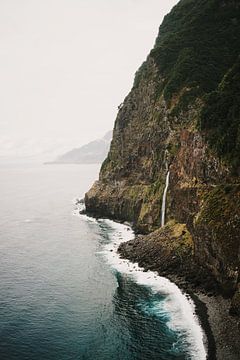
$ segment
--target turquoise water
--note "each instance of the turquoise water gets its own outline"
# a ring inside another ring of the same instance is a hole
[[[193,359],[203,359],[193,354],[198,352],[198,342],[185,323],[184,312],[179,318],[179,311],[174,311],[174,296],[163,292],[154,290],[154,286],[146,286],[143,273],[138,279],[117,266],[118,259],[114,251],[109,252],[109,246],[114,246],[121,236],[132,231],[106,221],[94,221],[83,216],[75,216],[78,212],[74,204],[74,198],[82,196],[96,177],[100,167],[93,165],[84,166],[78,165],[45,165],[32,167],[2,167],[0,171],[1,211],[0,228],[0,252],[1,256],[0,269],[0,360],[56,360],[61,359],[102,360]]]

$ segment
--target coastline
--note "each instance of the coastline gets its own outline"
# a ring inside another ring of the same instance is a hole
[[[106,247],[105,254],[109,260],[109,254],[110,256],[110,263],[116,270],[133,278],[135,282],[141,285],[149,287],[154,291],[165,294],[168,300],[174,300],[175,308],[168,309],[170,314],[172,310],[176,315],[172,314],[173,318],[169,325],[171,329],[174,323],[178,329],[180,319],[182,326],[182,331],[190,331],[195,335],[190,336],[192,343],[189,349],[192,359],[200,360],[201,359],[208,359],[207,355],[209,351],[208,347],[209,345],[208,337],[205,331],[205,327],[202,326],[202,321],[199,319],[197,306],[196,302],[190,294],[180,288],[172,279],[162,276],[153,270],[147,270],[147,271],[135,262],[121,257],[118,251],[119,245],[128,243],[128,241],[132,241],[132,236],[135,237],[134,231],[130,224],[125,222],[123,223],[107,219],[99,219],[99,221],[104,221],[117,231],[113,238],[113,242]],[[175,319],[174,318],[179,311],[183,317]],[[119,230],[119,226],[125,226],[125,229],[123,228]],[[214,352],[214,346],[212,346],[213,351],[210,351],[212,355]],[[116,258],[112,264],[112,260],[115,256]],[[213,360],[216,358],[212,357]],[[185,318],[186,324],[184,321]]]
[[[210,320],[208,314],[209,304],[206,297],[205,299],[200,292],[198,293],[191,289],[190,284],[183,283],[182,279],[175,275],[169,275],[164,274],[164,277],[169,280],[173,283],[181,290],[183,294],[185,294],[191,298],[195,306],[195,313],[198,319],[205,336],[205,340],[204,343],[207,355],[206,356],[206,360],[240,360],[237,357],[233,359],[225,357],[219,358],[217,356],[217,347],[215,337],[212,328]],[[152,268],[151,271],[156,271],[160,277],[161,275],[156,269]],[[147,267],[143,271],[150,271]],[[131,261],[131,257],[127,258]],[[125,259],[124,257],[121,258]]]
[[[176,308],[172,308],[173,313],[173,324],[177,315],[177,329],[179,325],[179,320],[181,317],[182,330],[187,332],[192,342],[189,349],[191,358],[196,360],[205,359],[215,360],[215,343],[208,323],[204,305],[195,295],[191,294],[178,284],[174,278],[168,278],[166,275],[162,276],[152,269],[145,269],[134,261],[128,258],[124,258],[118,253],[119,246],[134,240],[135,236],[134,230],[130,223],[101,217],[86,213],[83,202],[77,202],[81,209],[80,214],[88,217],[90,221],[97,221],[104,222],[116,232],[111,242],[107,245],[102,253],[106,256],[109,263],[114,269],[123,274],[128,274],[133,280],[141,285],[150,287],[154,291],[168,293],[167,297],[173,298]],[[179,312],[182,315],[178,316]]]
[[[165,277],[177,285],[182,291],[190,296],[196,307],[196,314],[202,327],[207,339],[207,360],[240,360],[240,344],[239,340],[240,336],[240,322],[239,318],[229,315],[230,301],[232,300],[223,298],[221,294],[204,291],[203,288],[196,286],[196,283],[187,280],[183,274],[177,275],[177,269],[175,269],[175,274],[172,268],[168,274],[166,268],[163,275],[156,263],[156,259],[151,259],[151,248],[148,244],[145,249],[145,254],[141,253],[139,255],[139,241],[137,237],[133,240],[125,243],[119,247],[119,252],[122,258],[126,258],[135,263],[138,257],[140,264],[147,272],[149,270],[157,272],[161,276]],[[146,249],[149,246],[149,256],[146,256]],[[141,238],[144,239],[145,235]]]
[[[192,283],[184,278],[184,276],[179,276],[175,273],[167,274],[165,270],[163,275],[159,272],[157,267],[152,267],[148,268],[147,264],[144,265],[140,264],[139,266],[143,267],[145,271],[151,270],[168,279],[175,284],[186,294],[190,296],[195,306],[195,311],[207,340],[206,342],[207,360],[240,360],[240,343],[238,340],[240,337],[240,319],[229,315],[230,299],[226,299],[221,295],[214,291],[213,293],[205,291],[201,288],[197,288],[195,283]],[[134,251],[136,252],[137,246],[131,248],[132,253],[124,256],[121,251],[121,246],[127,246],[129,242],[136,242],[137,235],[132,239],[118,245],[118,251],[121,258],[129,260],[134,263],[136,263],[136,255]],[[82,207],[81,213],[95,219],[100,219],[100,217],[87,212]],[[115,223],[124,224],[130,227],[134,232],[134,226],[127,222],[122,222],[115,219],[110,219],[110,221],[114,221]],[[152,259],[149,259],[151,264]]]

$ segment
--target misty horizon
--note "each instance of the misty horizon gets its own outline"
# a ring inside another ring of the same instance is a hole
[[[102,136],[113,127],[119,105],[131,89],[135,73],[148,54],[155,41],[162,18],[176,4],[175,0],[161,2],[153,0],[151,5],[145,0],[138,1],[134,0],[113,4],[110,0],[94,1],[55,1],[21,1],[12,0],[0,2],[1,29],[0,42],[1,43],[0,72],[1,81],[0,90],[3,104],[0,110],[0,160],[33,158],[41,161],[50,160],[64,152],[83,145]]]

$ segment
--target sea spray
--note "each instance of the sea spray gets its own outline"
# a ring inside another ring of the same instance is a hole
[[[166,181],[164,190],[163,195],[162,203],[161,216],[161,226],[163,227],[165,225],[165,221],[166,205],[166,200],[167,194],[169,183],[170,171],[168,171],[166,177]]]
[[[195,306],[192,300],[185,294],[173,283],[167,279],[158,275],[156,272],[146,271],[137,264],[121,258],[117,251],[120,244],[134,238],[134,232],[129,226],[105,219],[101,219],[97,220],[85,215],[80,215],[87,221],[91,223],[98,223],[100,227],[107,227],[110,241],[102,247],[100,254],[103,256],[114,271],[128,277],[141,286],[147,287],[154,293],[162,296],[162,300],[156,301],[152,304],[144,304],[143,309],[147,314],[151,306],[151,311],[157,316],[165,317],[168,328],[181,334],[179,341],[185,347],[185,351],[189,354],[190,359],[197,360],[206,360],[207,354],[205,347],[206,338],[195,312]],[[79,214],[79,209],[84,210],[83,204],[75,209],[75,214]],[[178,346],[178,344],[173,344],[173,347]]]
[[[165,313],[167,318],[169,319],[167,325],[172,330],[181,332],[186,340],[187,344],[186,343],[187,350],[192,359],[197,360],[205,360],[207,357],[207,353],[204,344],[206,340],[205,336],[195,312],[195,306],[192,300],[185,294],[173,283],[169,280],[160,276],[155,272],[149,271],[144,271],[144,269],[139,267],[137,263],[133,263],[128,260],[122,259],[118,253],[117,250],[120,244],[134,238],[134,232],[128,226],[114,222],[110,220],[100,220],[114,230],[110,236],[112,241],[103,248],[102,253],[105,257],[112,268],[117,271],[132,278],[137,284],[148,287],[155,293],[158,293],[165,296],[165,300],[157,303],[155,306],[155,312]]]

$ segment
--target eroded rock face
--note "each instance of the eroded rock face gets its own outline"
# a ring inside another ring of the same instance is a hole
[[[146,269],[157,271],[161,274],[165,272],[174,274],[178,273],[179,276],[188,272],[191,267],[191,261],[194,249],[193,241],[191,235],[187,229],[185,224],[181,224],[171,221],[163,228],[161,228],[145,236],[139,235],[133,240],[121,244],[119,248],[119,253],[125,258],[129,258],[134,262],[138,262],[140,266],[144,267]]]
[[[120,107],[114,127],[113,138],[108,156],[102,166],[99,179],[85,196],[86,210],[97,216],[104,216],[133,223],[135,230],[145,235],[160,228],[162,199],[167,172],[170,171],[170,182],[167,197],[166,219],[171,222],[167,224],[170,228],[172,224],[185,224],[193,242],[193,250],[186,260],[207,271],[215,280],[221,290],[227,295],[231,296],[237,291],[233,303],[234,310],[238,302],[239,256],[240,242],[239,238],[240,224],[240,179],[222,159],[212,149],[208,144],[206,131],[200,131],[199,121],[204,102],[204,95],[197,92],[199,86],[195,80],[193,88],[183,86],[169,98],[164,97],[164,89],[169,88],[169,80],[161,69],[161,51],[153,50],[139,72],[133,88]],[[228,69],[225,63],[218,70],[219,80]],[[149,241],[147,237],[137,245],[144,249],[144,241]],[[189,99],[188,95],[193,89],[197,94]],[[185,95],[188,100],[187,105],[182,101]],[[156,236],[163,240],[162,234],[156,232]],[[174,16],[178,13],[175,8]],[[166,252],[161,248],[165,256]]]
[[[238,232],[240,228],[240,194],[238,185],[226,185],[239,180],[231,176],[230,171],[210,150],[202,134],[197,130],[195,123],[202,105],[201,101],[197,100],[195,104],[177,116],[172,115],[163,98],[154,99],[158,79],[152,62],[150,62],[152,81],[142,80],[139,85],[141,89],[133,89],[126,99],[117,117],[110,152],[101,170],[99,179],[85,196],[86,210],[94,214],[133,223],[136,231],[145,234],[160,228],[162,198],[167,170],[170,169],[170,182],[167,200],[167,220],[173,219],[178,223],[185,223],[193,238],[194,248],[192,256],[196,264],[207,269],[221,286],[225,294],[232,295],[237,285],[239,260],[236,256],[240,245]]]
[[[212,295],[218,291],[218,285],[211,273],[205,268],[198,265],[197,264],[194,259],[194,244],[193,239],[185,224],[176,223],[174,220],[168,222],[165,226],[147,235],[143,236],[139,235],[134,239],[120,245],[118,250],[121,256],[137,263],[146,270],[156,271],[161,275],[169,278],[186,290],[203,290]]]
[[[102,166],[99,180],[86,196],[86,207],[89,212],[100,212],[102,216],[111,216],[119,219],[133,222],[137,230],[144,232],[156,229],[160,224],[161,199],[165,181],[166,168],[170,163],[168,150],[169,140],[172,135],[171,124],[172,119],[168,119],[168,112],[165,100],[161,97],[156,100],[156,94],[159,81],[159,77],[154,61],[149,58],[147,76],[141,80],[138,86],[134,87],[123,103],[116,120],[113,138],[108,156]]]

